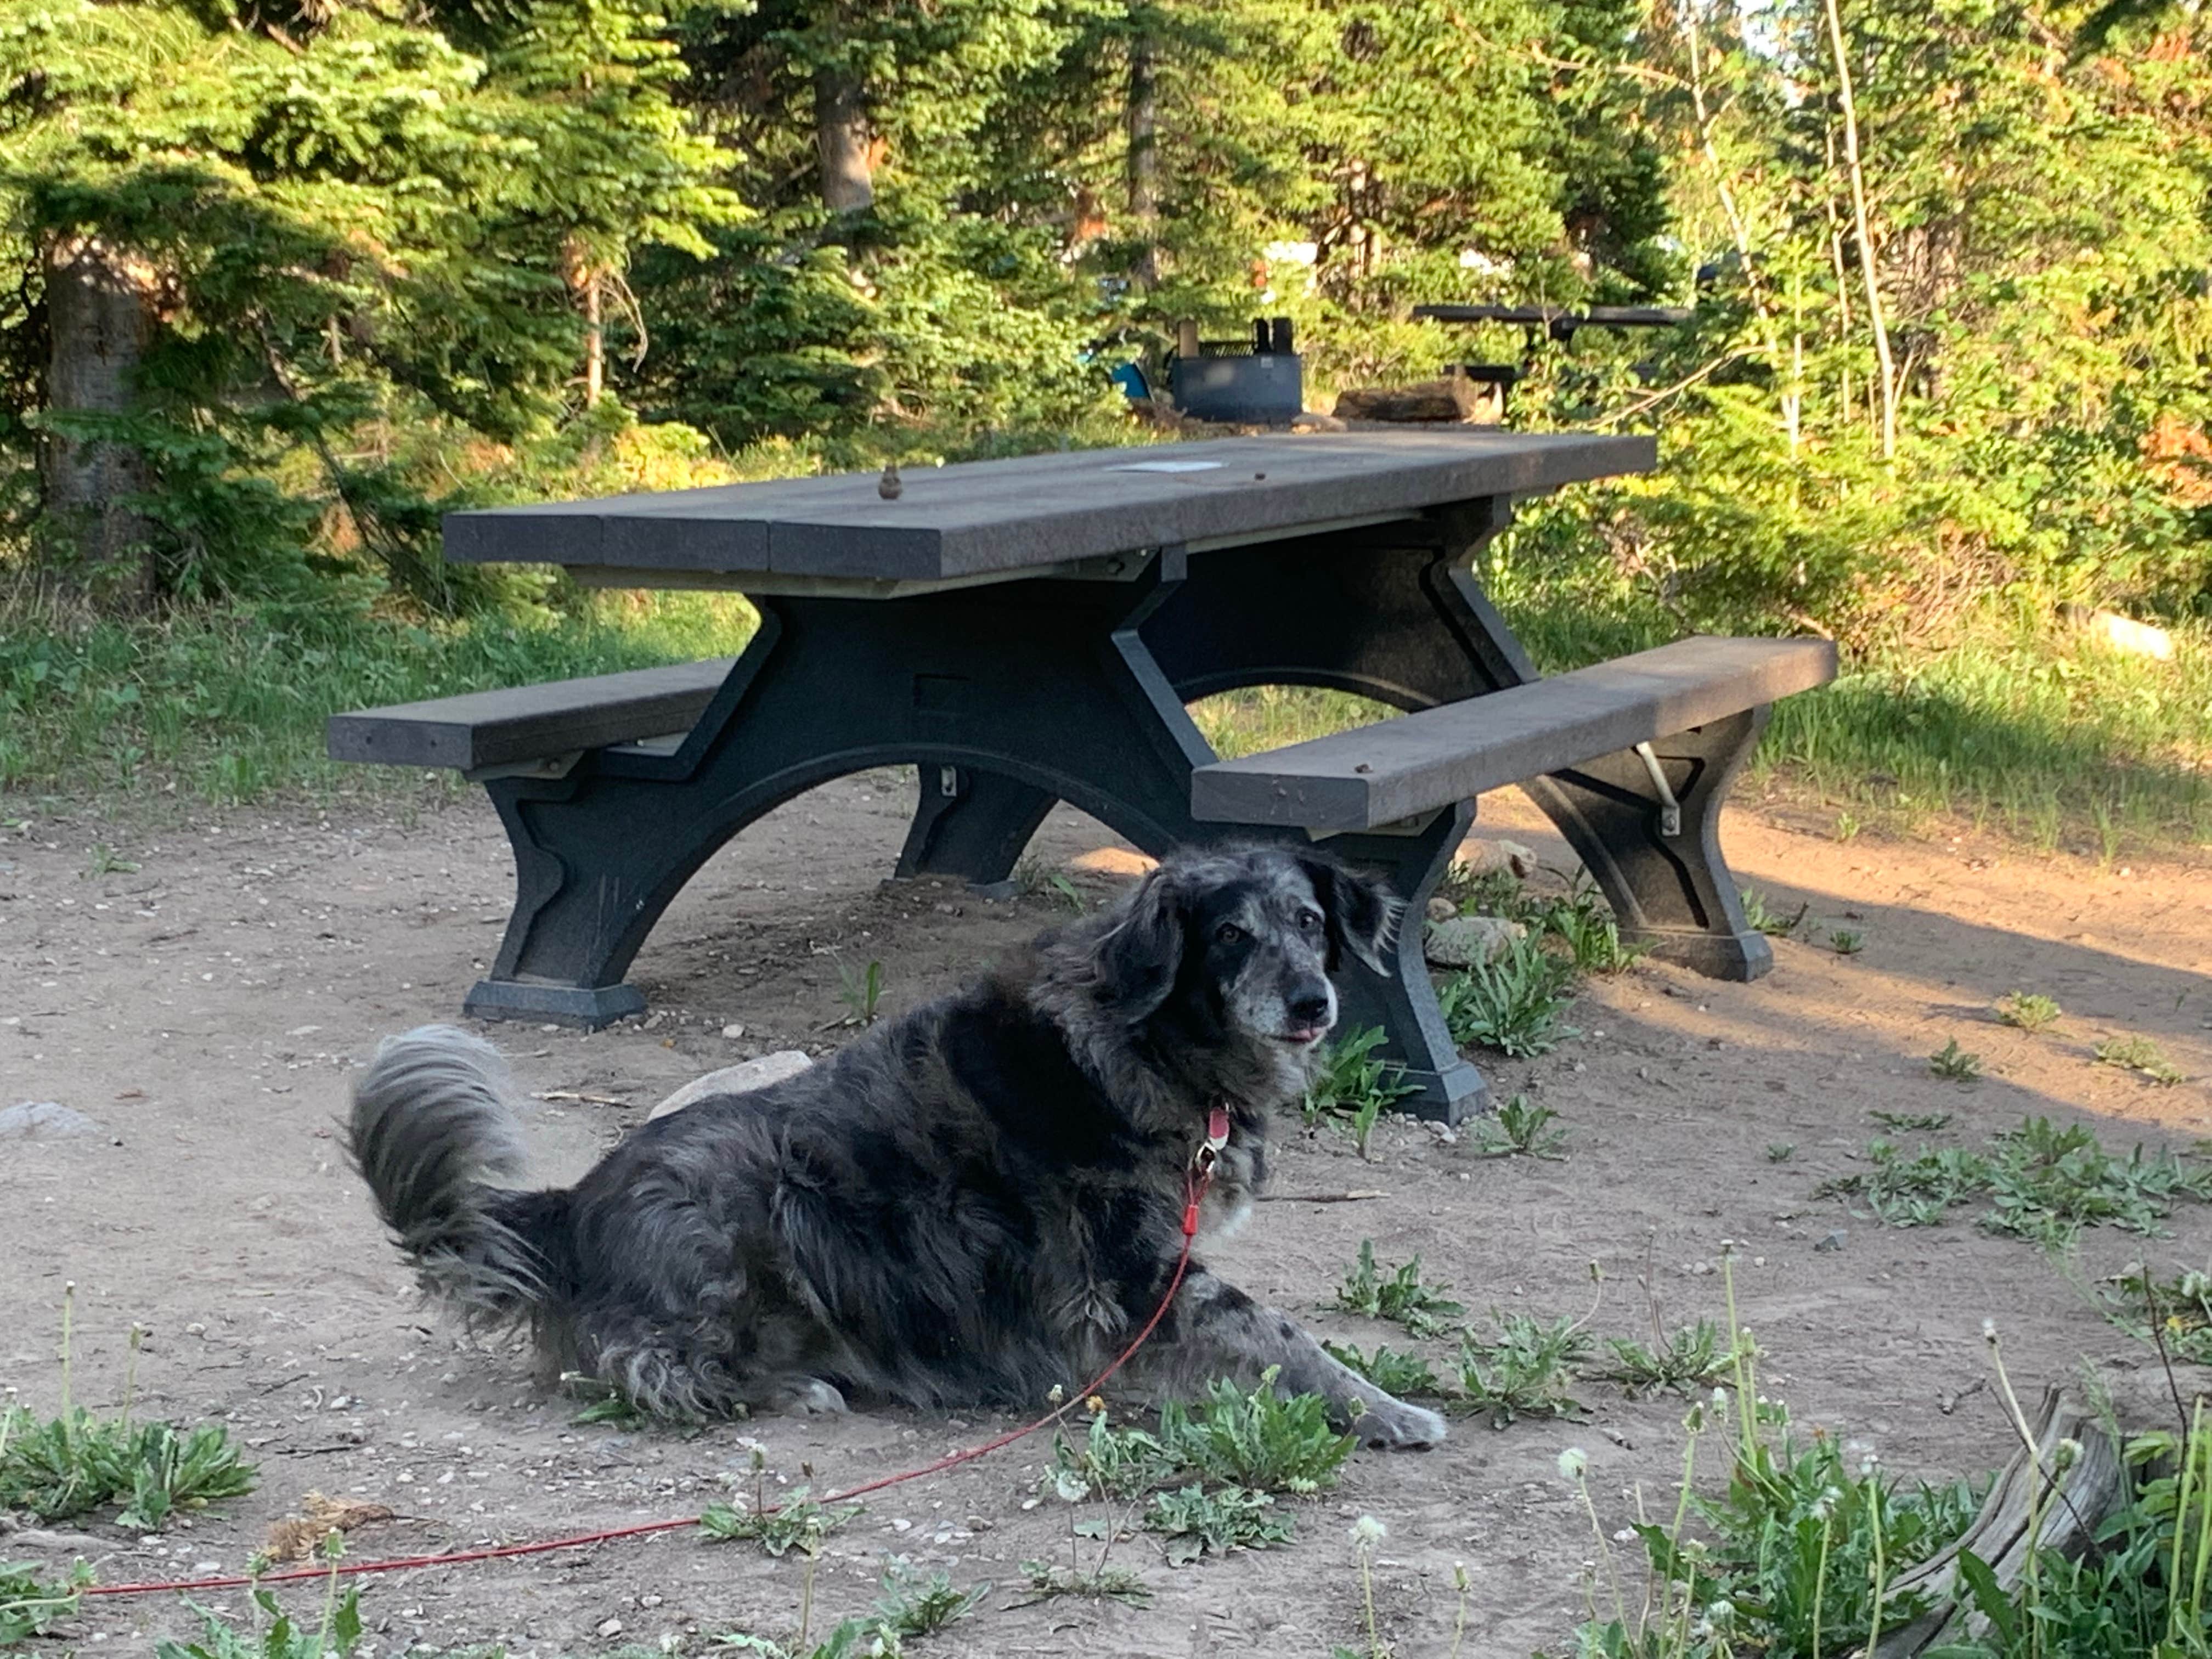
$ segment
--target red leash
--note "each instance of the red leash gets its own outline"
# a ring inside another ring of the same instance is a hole
[[[1097,1394],[1135,1354],[1160,1323],[1188,1273],[1201,1205],[1231,1130],[1227,1110],[1217,1105],[1210,1112],[1206,1138],[1196,1151],[1186,1175],[1186,1207],[1182,1223],[1182,1243],[1170,1283],[1149,1319],[1121,1353],[1088,1384],[1036,1421],[923,1466],[839,1491],[819,1500],[823,1505],[841,1502],[928,1476],[975,1460],[1060,1422],[1078,1402]],[[558,1552],[698,1525],[698,1516],[652,1522],[527,1543],[451,1553],[297,1569],[264,1575],[85,1586],[75,1593],[87,1598],[220,1589],[369,1575]],[[759,1513],[775,1513],[780,1505],[767,1505]]]

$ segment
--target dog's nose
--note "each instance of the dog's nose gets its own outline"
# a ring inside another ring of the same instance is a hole
[[[1294,1020],[1304,1025],[1316,1026],[1326,1024],[1333,1015],[1332,1000],[1326,987],[1318,989],[1304,991],[1293,994],[1286,1000],[1287,1011]]]

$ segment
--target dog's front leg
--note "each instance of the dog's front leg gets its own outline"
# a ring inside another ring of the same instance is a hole
[[[1254,1299],[1201,1267],[1185,1278],[1170,1316],[1154,1340],[1158,1348],[1145,1369],[1161,1387],[1188,1395],[1215,1377],[1230,1376],[1249,1385],[1271,1367],[1277,1370],[1277,1389],[1286,1395],[1315,1393],[1331,1401],[1334,1419],[1370,1445],[1425,1449],[1446,1438],[1447,1425],[1436,1413],[1396,1400],[1332,1357],[1291,1318]]]

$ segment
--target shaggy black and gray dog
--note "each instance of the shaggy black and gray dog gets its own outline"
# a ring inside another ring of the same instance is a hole
[[[382,1214],[427,1286],[477,1316],[533,1322],[549,1361],[604,1377],[651,1408],[689,1415],[731,1408],[842,1410],[846,1396],[925,1407],[1039,1405],[1054,1386],[1079,1387],[1124,1348],[1164,1296],[1182,1246],[1187,1172],[1215,1106],[1227,1109],[1231,1132],[1202,1212],[1200,1244],[1242,1222],[1265,1177],[1269,1116],[1301,1093],[1338,1006],[1328,975],[1344,951],[1379,969],[1397,906],[1379,886],[1315,851],[1273,848],[1176,854],[1103,915],[1048,934],[969,987],[876,1028],[805,1073],[756,1092],[711,1097],[641,1127],[570,1189],[525,1191],[483,1182],[518,1172],[523,1152],[495,1050],[453,1028],[427,1027],[386,1042],[356,1090],[350,1148]],[[1164,1393],[1278,1366],[1283,1391],[1321,1393],[1369,1443],[1425,1447],[1445,1437],[1440,1417],[1390,1397],[1331,1358],[1289,1317],[1258,1304],[1194,1261],[1134,1369],[1143,1385]]]

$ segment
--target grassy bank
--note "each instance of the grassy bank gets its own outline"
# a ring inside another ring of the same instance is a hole
[[[346,609],[266,605],[178,614],[156,623],[71,626],[55,617],[20,613],[0,618],[0,804],[32,796],[124,798],[174,791],[223,804],[247,803],[276,793],[413,786],[418,775],[332,763],[323,756],[323,723],[328,714],[507,685],[613,672],[735,652],[750,635],[755,615],[741,599],[690,594],[592,599],[582,612],[426,627]]]
[[[1825,805],[1844,837],[1865,823],[1912,833],[1938,819],[1960,818],[2043,850],[2063,847],[2109,859],[2128,850],[2212,846],[2212,628],[2200,623],[2175,629],[2173,660],[2124,656],[2073,631],[1990,617],[1964,632],[1944,649],[1853,664],[1838,683],[1780,703],[1749,773],[1753,784],[1776,783],[1797,799]],[[1338,729],[1379,712],[1360,699],[1328,692],[1270,688],[1211,698],[1194,711],[1207,738],[1224,753],[1246,753]],[[1509,601],[1511,622],[1543,669],[1553,672],[1662,642],[1677,632],[1660,621],[1623,620],[1537,593]]]
[[[673,594],[596,597],[579,613],[430,627],[333,609],[263,607],[182,614],[156,624],[70,627],[50,617],[0,618],[0,798],[112,798],[169,792],[234,805],[282,793],[414,787],[414,775],[334,766],[321,756],[321,723],[329,712],[729,653],[748,638],[754,617],[741,599]],[[2100,855],[2212,844],[2212,626],[2179,629],[2173,661],[2121,656],[2070,631],[1990,618],[1938,651],[1859,665],[1838,684],[1779,705],[1753,775],[1832,811],[1839,835],[1865,823],[1911,830],[1936,817],[1960,817],[2038,848],[2069,847]],[[1375,712],[1360,700],[1327,692],[1268,689],[1209,699],[1195,709],[1202,730],[1223,752],[1246,753],[1340,727]],[[1543,666],[1554,671],[1661,641],[1675,631],[1662,619],[1624,617],[1542,592],[1508,592],[1513,622]]]

